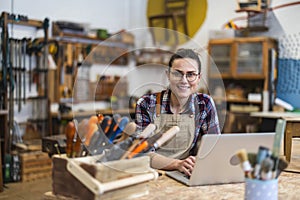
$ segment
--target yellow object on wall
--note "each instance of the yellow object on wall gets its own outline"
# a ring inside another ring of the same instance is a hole
[[[189,38],[192,38],[201,27],[206,17],[207,7],[207,0],[189,0],[188,4],[187,13],[188,35]],[[147,17],[154,15],[160,14],[164,13],[164,0],[148,0],[147,11]],[[165,28],[164,26],[164,22],[165,21],[161,20],[157,22],[156,22],[154,26],[157,27],[161,28]],[[183,29],[183,25],[180,20],[177,28],[179,32],[183,34],[184,33]],[[163,32],[162,31],[158,31],[155,33],[157,38],[163,38]],[[181,43],[185,42],[185,38],[179,37],[179,43]],[[169,25],[168,29],[172,29],[172,23],[169,23]]]

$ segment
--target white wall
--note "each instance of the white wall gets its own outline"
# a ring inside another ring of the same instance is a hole
[[[0,12],[5,11],[26,15],[33,19],[43,19],[47,16],[51,21],[62,20],[71,21],[90,24],[91,27],[98,28],[106,28],[111,32],[115,32],[121,29],[130,29],[147,27],[146,11],[147,7],[147,0],[112,0],[108,1],[104,0],[50,0],[9,0],[0,0]],[[207,17],[204,24],[194,38],[202,44],[206,44],[209,29],[220,29],[224,23],[231,19],[245,15],[242,13],[236,13],[235,11],[237,7],[236,1],[212,0],[208,0],[208,8]],[[274,11],[276,16],[286,31],[291,32],[299,31],[295,25],[300,14],[298,11],[300,6],[292,6],[290,7],[282,8]],[[292,2],[297,2],[297,0],[273,0],[271,6],[271,7]]]
[[[300,15],[300,4],[298,4],[298,5],[286,7],[274,10],[274,13],[280,24],[283,27],[284,33],[289,34],[295,33],[299,33],[300,29],[299,23]],[[272,3],[272,7],[295,2],[300,2],[297,0],[273,0]]]
[[[148,44],[149,35],[143,31],[135,31],[138,29],[148,28],[146,15],[147,5],[147,0],[112,0],[108,1],[104,0],[50,0],[10,0],[0,0],[0,11],[12,12],[25,15],[33,19],[43,19],[47,17],[52,21],[63,20],[89,24],[93,28],[104,28],[113,33],[123,29],[131,31],[136,34],[136,42],[138,48]],[[203,25],[194,37],[192,42],[188,42],[182,46],[191,46],[198,45],[205,48],[209,39],[209,30],[220,30],[224,24],[231,19],[234,19],[238,17],[245,16],[245,13],[236,13],[237,4],[235,0],[208,0],[208,6],[207,15]],[[268,36],[276,35],[277,37],[285,33],[292,33],[299,32],[299,26],[296,20],[300,19],[299,4],[298,6],[288,7],[280,9],[274,11],[274,15],[277,29],[272,29],[273,33],[264,33],[265,35],[272,34]],[[125,74],[130,71],[130,77],[137,77],[134,79],[130,78],[129,91],[142,81],[155,79],[157,73],[160,73],[160,69],[154,69],[150,67],[144,67],[148,73],[144,74],[137,70],[134,72],[132,66],[118,70]],[[275,6],[296,1],[290,0],[273,0],[271,6]],[[117,68],[106,71],[110,73],[117,73]],[[246,21],[237,21],[238,25],[243,25]],[[270,26],[272,27],[273,20],[270,20]],[[203,58],[204,66],[207,61]],[[206,74],[206,70],[204,68],[204,78]],[[104,71],[101,67],[98,71]],[[11,5],[13,1],[14,6]]]
[[[76,22],[81,23],[88,23],[91,27],[104,28],[108,29],[111,32],[115,32],[124,29],[128,28],[129,18],[129,5],[130,0],[109,0],[111,1],[103,0],[37,0],[39,1],[33,0],[0,0],[0,11],[12,12],[19,14],[26,15],[32,19],[39,19],[41,20],[47,17],[52,21],[63,20]],[[14,6],[11,6],[11,2],[13,2]]]

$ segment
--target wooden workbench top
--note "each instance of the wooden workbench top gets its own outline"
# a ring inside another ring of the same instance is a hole
[[[268,112],[252,112],[251,111],[250,116],[254,117],[269,118],[276,118],[274,119],[283,118],[300,118],[300,113],[298,112],[274,112],[270,111]]]
[[[157,180],[144,183],[129,187],[128,188],[126,194],[128,195],[125,199],[152,200],[159,200],[163,199],[172,200],[178,199],[182,200],[201,199],[205,200],[218,199],[239,200],[244,199],[245,185],[244,183],[213,185],[192,187],[188,187],[162,174]],[[279,178],[278,189],[278,199],[282,199],[286,200],[293,199],[298,199],[300,194],[299,186],[300,180],[300,174],[296,173],[291,173],[283,172]],[[102,195],[103,199],[119,199],[117,193],[119,192],[112,192]],[[45,194],[44,199],[69,199],[55,196],[50,192]],[[121,198],[124,199],[124,196]]]

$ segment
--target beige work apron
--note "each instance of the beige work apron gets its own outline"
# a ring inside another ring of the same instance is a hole
[[[155,130],[160,130],[164,132],[173,126],[179,126],[180,130],[174,137],[159,148],[156,152],[162,155],[173,158],[181,159],[185,158],[189,156],[189,151],[191,150],[191,146],[194,139],[195,131],[195,122],[194,115],[196,114],[191,111],[190,110],[190,114],[161,114],[161,93],[158,93],[156,99],[157,104],[156,107],[156,118],[154,119],[154,123],[158,128]]]

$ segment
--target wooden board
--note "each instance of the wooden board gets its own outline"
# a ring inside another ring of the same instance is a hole
[[[21,179],[23,182],[35,180],[37,179],[46,177],[51,176],[52,166],[52,160],[53,159],[49,158],[48,154],[40,151],[35,151],[31,152],[25,153],[20,154],[21,168]]]

